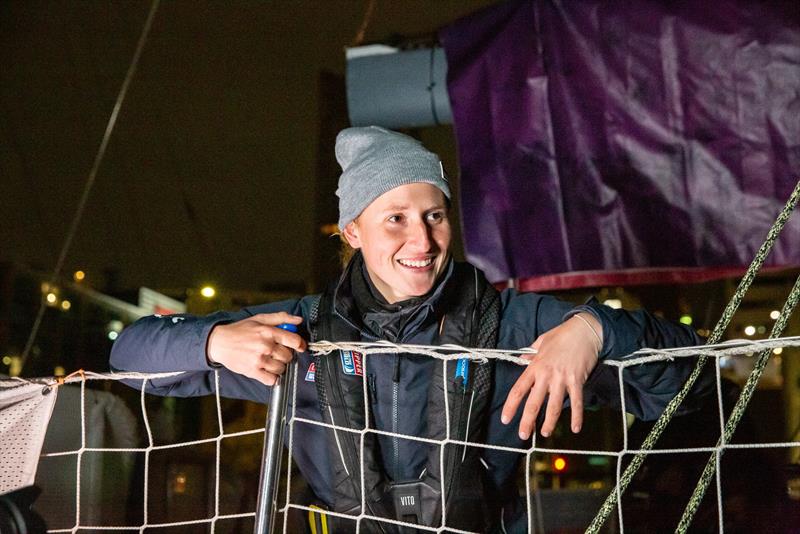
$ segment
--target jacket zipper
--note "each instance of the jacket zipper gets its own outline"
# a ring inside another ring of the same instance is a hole
[[[396,353],[394,364],[392,396],[392,432],[398,434],[399,418],[399,394],[400,372],[400,355]],[[391,440],[392,453],[393,471],[395,473],[399,472],[399,441],[396,437],[392,437]],[[376,339],[359,328],[351,321],[334,308],[334,314],[344,321],[354,329],[360,333],[363,339]]]
[[[400,372],[400,354],[395,355],[393,378],[392,413],[392,433],[398,434],[399,414],[399,394]],[[399,472],[399,442],[397,437],[393,436],[392,443],[393,473],[396,474]]]

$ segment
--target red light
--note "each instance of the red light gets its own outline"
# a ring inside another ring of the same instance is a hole
[[[566,469],[567,465],[566,459],[560,456],[553,459],[553,469],[557,472],[562,472]]]

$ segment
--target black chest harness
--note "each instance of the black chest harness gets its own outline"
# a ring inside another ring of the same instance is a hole
[[[362,512],[362,465],[365,514],[429,526],[440,526],[444,503],[447,527],[484,531],[491,519],[484,493],[484,469],[481,464],[482,448],[455,444],[431,445],[423,475],[417,481],[389,481],[382,466],[381,455],[376,434],[370,431],[363,434],[342,430],[328,430],[334,500],[333,511],[354,515]],[[493,363],[464,365],[460,360],[450,360],[443,366],[441,360],[434,365],[427,396],[427,435],[423,437],[440,441],[447,439],[484,443],[494,370]],[[497,344],[500,304],[499,294],[473,266],[457,263],[436,307],[439,331],[433,345],[456,344],[467,347],[494,348]],[[346,373],[339,363],[341,355],[337,352],[316,359],[316,384],[322,417],[326,423],[359,431],[367,427],[363,373]],[[310,329],[313,340],[361,341],[361,333],[334,311],[335,286],[331,286],[321,297],[316,314],[312,312]],[[361,532],[398,532],[398,527],[389,523],[374,521],[361,521]],[[355,523],[341,521],[342,531],[355,530]],[[445,409],[449,410],[450,432],[447,437]],[[376,429],[370,409],[369,428]],[[448,392],[445,399],[445,382]],[[363,365],[357,360],[353,365]]]

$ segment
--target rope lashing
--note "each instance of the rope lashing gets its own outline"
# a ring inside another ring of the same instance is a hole
[[[86,380],[86,373],[83,369],[79,369],[67,375],[56,377],[56,383],[52,385],[59,386],[63,385],[69,382],[71,378],[80,377],[81,382]]]

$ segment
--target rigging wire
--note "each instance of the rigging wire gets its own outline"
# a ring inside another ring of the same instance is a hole
[[[609,494],[592,522],[586,530],[586,534],[597,534],[616,506],[621,515],[621,495],[627,488],[635,474],[641,466],[647,455],[644,451],[651,450],[676,412],[678,407],[689,394],[694,384],[700,375],[708,359],[706,356],[700,356],[692,372],[687,378],[682,388],[667,405],[640,447],[641,451],[634,456],[619,478],[615,488]],[[798,181],[791,195],[769,231],[765,239],[722,314],[708,339],[708,344],[716,344],[721,338],[775,242],[800,199],[800,181]]]
[[[368,2],[362,22],[356,34],[350,44],[351,47],[360,46],[364,41],[366,32],[373,16],[376,3],[376,0],[368,0]]]
[[[152,26],[155,14],[161,0],[153,0],[132,58],[114,105],[99,147],[85,184],[77,207],[50,279],[50,285],[54,285],[60,276],[65,260],[77,231],[98,172],[103,160],[120,111],[132,79],[137,69],[140,58]],[[33,325],[21,357],[21,369],[25,365],[41,325],[47,303],[42,299]]]
[[[717,446],[722,447],[730,441],[755,391],[757,385],[767,365],[773,350],[766,349],[759,354],[757,362],[732,410],[728,421],[724,426],[724,430],[718,441]],[[714,474],[719,474],[718,462],[723,450],[713,452],[705,467],[680,520],[676,532],[683,533],[687,532],[709,485]],[[770,334],[770,339],[779,338],[782,334],[792,313],[800,300],[800,277],[798,277]],[[718,496],[721,504],[721,495]],[[722,519],[720,512],[720,524]]]

